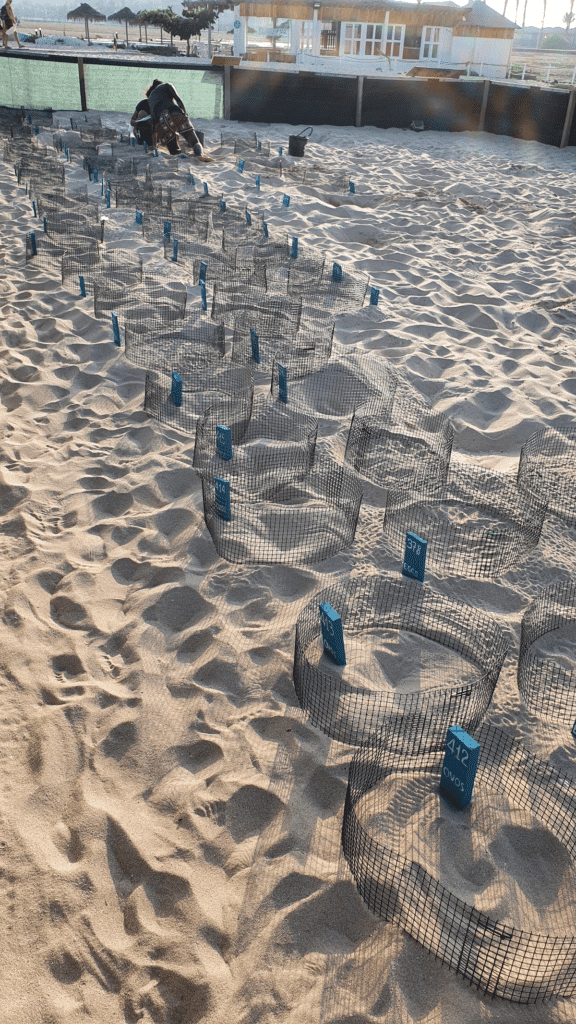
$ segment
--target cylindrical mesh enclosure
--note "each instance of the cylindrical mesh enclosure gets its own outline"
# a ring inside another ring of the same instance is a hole
[[[454,810],[438,793],[448,721],[434,718],[425,728],[426,739],[434,729],[438,736],[438,750],[419,746],[420,733],[399,732],[390,744],[386,734],[380,748],[360,748],[351,763],[342,828],[342,848],[362,899],[374,914],[401,927],[426,949],[484,993],[519,1003],[530,1003],[553,996],[571,997],[576,990],[576,936],[561,929],[573,923],[573,884],[556,885],[559,927],[548,933],[531,933],[515,908],[517,901],[516,866],[495,853],[506,836],[507,820],[531,820],[531,816],[553,836],[547,837],[541,826],[534,835],[559,845],[562,858],[561,875],[573,871],[576,858],[576,792],[572,781],[499,730],[484,724],[473,735],[481,747],[472,803],[463,810]],[[474,858],[464,854],[484,875],[465,878],[466,900],[453,892],[459,873],[443,872],[442,849],[460,842],[467,848],[475,841]],[[511,903],[519,926],[489,916],[471,904],[475,891],[482,906],[482,894],[494,874],[497,887],[496,908],[500,907],[506,885],[512,889]],[[541,897],[534,904],[544,910]]]
[[[249,419],[253,395],[253,379],[248,369],[241,367],[234,367],[227,364],[221,366],[207,365],[196,371],[181,374],[182,384],[181,405],[175,405],[172,395],[172,381],[170,376],[158,373],[146,373],[144,409],[146,414],[175,429],[188,434],[195,433],[197,419],[215,402],[226,400],[238,402],[243,409],[248,409],[246,415]]]
[[[312,723],[335,740],[352,745],[378,744],[383,728],[393,720],[397,727],[407,728],[405,721],[428,717],[459,724],[469,732],[480,724],[490,703],[507,650],[507,640],[495,620],[462,603],[451,600],[414,581],[399,576],[383,575],[366,579],[359,577],[340,581],[317,594],[297,619],[294,666],[294,684],[300,705],[309,715]],[[340,668],[323,649],[319,604],[327,601],[342,619],[346,665]]]
[[[91,214],[95,220],[98,214],[98,201],[96,197],[88,197],[86,187],[84,186],[72,195],[60,192],[39,194],[36,200],[37,210],[39,217],[60,213],[74,212]]]
[[[289,295],[299,296],[307,303],[319,309],[327,310],[333,315],[349,312],[355,312],[363,306],[368,287],[368,277],[355,271],[347,271],[341,268],[337,281],[333,275],[333,260],[322,261],[322,268],[319,260],[300,256],[289,263],[287,279],[287,291]]]
[[[155,211],[168,207],[163,198],[162,188],[150,185],[146,182],[129,178],[116,183],[114,187],[114,199],[116,207],[128,207],[135,210],[144,211]]]
[[[118,278],[111,278],[107,274],[104,280],[99,275],[94,284],[94,312],[97,317],[113,311],[122,311],[124,322],[129,322],[133,332],[139,334],[149,333],[153,329],[160,329],[163,325],[167,328],[176,320],[182,319],[185,314],[187,297],[186,286],[181,282],[172,282],[153,275],[143,275],[142,283],[128,290]]]
[[[26,234],[26,264],[60,277],[62,276],[62,260],[69,260],[86,259],[89,263],[98,258],[99,247],[97,239],[91,238],[76,237],[55,241],[44,234],[34,233],[34,242],[32,238],[32,232]]]
[[[235,492],[265,498],[276,491],[283,484],[303,479],[309,472],[313,464],[318,424],[312,417],[303,416],[262,399],[254,404],[249,422],[245,419],[236,402],[217,402],[198,420],[193,465],[197,471],[213,481],[218,476],[233,481]],[[233,458],[224,461],[217,452],[217,426],[230,427]]]
[[[208,284],[212,284],[223,279],[228,279],[234,275],[235,271],[234,259],[220,249],[214,247],[211,243],[183,239],[179,235],[169,237],[164,236],[164,254],[166,259],[184,268],[191,278],[191,283],[198,284],[200,271],[200,262],[206,263],[206,268],[204,280]]]
[[[518,688],[523,703],[532,711],[571,727],[576,720],[576,583],[569,580],[546,587],[527,609],[522,620],[520,650],[518,665]]]
[[[298,329],[301,307],[301,303],[293,303],[284,297],[266,294],[266,285],[265,272],[254,273],[236,270],[232,277],[224,277],[214,283],[211,311],[212,320],[232,327],[236,315],[242,311],[263,311],[263,315],[268,314],[266,321],[269,334]]]
[[[358,479],[344,468],[336,465],[325,464],[315,467],[303,481],[281,486],[265,500],[253,500],[237,489],[236,481],[223,472],[220,479],[230,479],[231,518],[228,522],[219,515],[216,501],[214,480],[203,476],[202,481],[205,521],[219,555],[230,562],[274,564],[309,564],[324,560],[353,543],[362,495]],[[262,481],[262,490],[267,491],[266,482]]]
[[[86,203],[86,212],[74,210],[53,212],[46,215],[46,235],[58,239],[64,236],[74,238],[80,236],[96,238],[99,242],[103,240],[104,226],[104,221],[100,219],[98,208],[90,207]]]
[[[447,418],[441,413],[437,413],[420,404],[415,397],[411,399],[397,391],[393,403],[375,399],[358,409],[353,417],[346,445],[345,459],[359,473],[385,489],[404,480],[410,485],[415,474],[424,469],[430,479],[446,480],[452,451],[453,429]]]
[[[32,169],[26,173],[21,182],[28,181],[28,190],[30,198],[34,198],[39,194],[43,192],[52,192],[58,189],[64,189],[66,182],[65,169],[64,165],[51,166],[40,169]]]
[[[546,505],[538,506],[524,497],[510,479],[476,466],[452,465],[445,482],[430,479],[422,472],[412,481],[401,484],[388,492],[384,523],[384,533],[397,550],[404,551],[406,531],[412,531],[427,541],[427,564],[446,572],[477,578],[497,576],[515,567],[538,543],[546,511]]]
[[[377,397],[385,401],[391,400],[396,390],[398,379],[396,372],[384,358],[359,355],[349,355],[334,357],[318,370],[315,354],[295,353],[287,368],[287,404],[313,414],[334,418],[346,417],[372,398]],[[279,392],[279,363],[283,365],[281,359],[275,358],[272,371],[271,394],[276,400]]]
[[[146,330],[143,334],[134,329],[132,321],[127,319],[125,325],[125,356],[133,364],[148,370],[155,370],[168,375],[175,371],[183,375],[224,358],[225,352],[225,331],[223,327],[207,321],[193,320],[176,324],[171,331],[151,332]]]
[[[520,489],[529,497],[538,503],[547,503],[548,510],[556,514],[572,525],[576,525],[576,427],[569,427],[558,430],[548,427],[533,434],[524,444],[521,449],[517,481]]]

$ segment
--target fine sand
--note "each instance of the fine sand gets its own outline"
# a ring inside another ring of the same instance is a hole
[[[400,556],[381,534],[385,492],[367,481],[354,544],[315,565],[233,564],[219,558],[204,522],[201,483],[192,468],[194,437],[147,417],[143,410],[145,371],[129,364],[114,343],[108,319],[94,317],[92,300],[62,287],[58,276],[24,266],[24,237],[38,222],[9,165],[0,162],[0,445],[1,672],[0,677],[0,1014],[3,1024],[197,1024],[525,1024],[554,1024],[576,1020],[576,999],[525,1007],[485,998],[391,924],[382,923],[365,909],[340,851],[340,829],[351,751],[305,723],[291,683],[295,620],[319,589],[343,576],[400,571]],[[337,317],[334,360],[353,354],[388,361],[404,376],[403,388],[450,417],[454,430],[453,461],[515,475],[522,442],[543,425],[571,425],[576,393],[576,222],[574,153],[494,136],[316,127],[303,160],[284,161],[311,169],[304,185],[278,177],[276,150],[298,128],[199,121],[215,163],[190,165],[198,180],[232,204],[265,213],[270,233],[280,233],[362,275],[380,290],[379,303]],[[368,826],[484,913],[529,932],[576,935],[575,870],[563,846],[526,809],[490,792],[478,793],[468,830],[417,775],[403,817],[395,817],[393,786]],[[576,745],[568,731],[523,710],[517,694],[516,669],[522,612],[544,586],[576,572],[576,536],[559,519],[547,517],[538,546],[512,570],[492,581],[428,571],[426,585],[495,617],[511,644],[487,719],[576,779]],[[362,672],[349,683],[403,693],[427,689],[431,674],[453,681],[475,670],[437,646],[386,634],[351,640]],[[149,271],[176,278],[159,242],[144,241],[131,210],[106,210],[105,245],[139,252]],[[259,192],[251,169],[238,173],[232,148],[219,146],[221,129],[244,139],[254,131],[274,146]],[[350,420],[345,396],[336,392],[319,423],[319,439],[331,456],[341,461]],[[549,656],[572,657],[565,639],[542,646]],[[188,279],[189,310],[200,316],[200,289]],[[120,115],[102,115],[105,126],[126,127]],[[75,164],[68,178],[83,184],[87,175]],[[302,385],[303,406],[309,414],[313,395]]]

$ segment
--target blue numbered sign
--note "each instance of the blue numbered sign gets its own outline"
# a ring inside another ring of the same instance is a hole
[[[282,199],[282,203],[285,207],[289,207],[290,203],[290,197],[288,194],[284,194]]]
[[[298,237],[294,236],[291,241],[291,258],[296,259],[298,256]]]
[[[231,428],[223,425],[217,425],[216,430],[216,447],[218,456],[223,460],[228,461],[232,459],[232,445]]]
[[[480,745],[458,725],[448,728],[445,753],[441,774],[440,792],[453,806],[460,810],[470,804],[479,759]]]
[[[171,377],[171,399],[175,407],[182,407],[182,400],[183,384],[181,376],[175,371],[173,371]]]
[[[283,155],[283,148],[281,145],[278,149],[278,155],[281,156]]]
[[[351,180],[349,180],[349,193],[351,194],[355,194],[355,183]]]
[[[86,293],[85,280],[83,275],[79,273],[79,280],[80,292],[82,297],[86,297]]]
[[[207,182],[203,182],[203,191],[205,195],[208,195],[209,193],[208,183]]]
[[[178,259],[178,240],[176,237],[173,241],[173,246],[172,261],[177,263]]]
[[[253,358],[256,363],[260,363],[259,345],[258,336],[257,332],[251,327],[250,332],[252,355]]]
[[[376,306],[378,305],[380,290],[376,287],[372,285],[370,292],[370,304]]]
[[[328,602],[323,602],[319,606],[323,645],[325,653],[329,654],[337,665],[344,666],[346,662],[344,643],[342,622],[341,618]]]
[[[334,261],[332,271],[332,277],[333,281],[338,282],[342,282],[342,266],[338,263]]]
[[[165,240],[170,240],[171,230],[171,220],[164,220],[163,232]]]
[[[255,186],[257,190],[260,190],[260,175],[256,175],[255,178]]]
[[[135,223],[139,225],[142,225],[142,212],[137,210],[135,212]]]
[[[229,481],[224,480],[221,478],[215,478],[215,494],[216,512],[221,518],[227,521],[231,520],[230,485]]]
[[[240,158],[238,160],[237,169],[239,173],[243,173],[245,163],[244,159]]]
[[[287,404],[288,399],[287,386],[287,367],[281,364],[278,364],[278,373],[279,395],[279,399]]]
[[[576,721],[575,721],[572,727],[571,732],[572,735],[575,740],[576,740]]]
[[[120,346],[121,342],[119,326],[118,319],[116,313],[112,312],[111,317],[114,343],[118,346]]]
[[[207,262],[204,261],[200,261],[199,272],[199,284],[206,281],[207,266]]]
[[[201,300],[202,310],[207,312],[207,304],[206,285],[204,281],[200,281],[200,286]]]
[[[402,574],[410,578],[419,580],[420,582],[424,582],[427,546],[427,542],[410,531],[406,535],[406,543],[402,570]]]

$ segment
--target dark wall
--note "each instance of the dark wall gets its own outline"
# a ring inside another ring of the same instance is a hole
[[[494,134],[535,141],[556,146],[560,144],[568,101],[568,93],[532,87],[528,88],[491,83],[489,99],[485,121],[485,130]]]
[[[383,80],[365,79],[362,112],[362,124],[384,128],[395,127],[408,128],[412,120],[422,120],[428,129],[440,131],[465,131],[478,129],[484,83],[480,80],[471,83],[451,80],[407,78]]]
[[[357,79],[302,73],[284,73],[231,68],[230,118],[234,120],[243,121],[297,124],[309,124],[354,125],[356,113]]]

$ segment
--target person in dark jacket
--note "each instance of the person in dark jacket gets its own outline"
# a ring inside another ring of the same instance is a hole
[[[195,156],[201,157],[203,150],[194,128],[188,117],[184,104],[172,84],[155,79],[146,92],[151,114],[153,129],[163,131],[166,144],[171,154],[175,155],[181,152],[178,143],[178,135],[182,136],[191,147]]]

